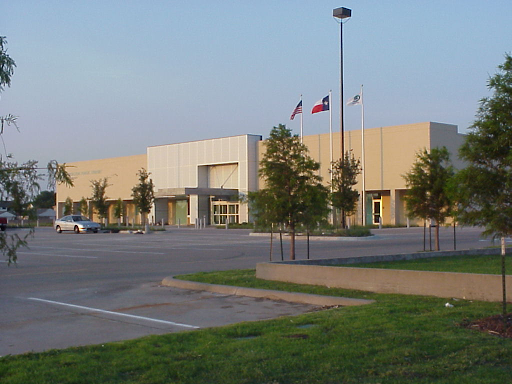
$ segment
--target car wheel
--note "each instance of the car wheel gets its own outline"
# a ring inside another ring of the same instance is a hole
[[[56,226],[56,229],[57,233],[62,233],[62,230],[60,226]]]
[[[81,233],[80,232],[79,227],[77,226],[74,227],[74,232],[77,234]]]
[[[95,233],[98,233],[98,230],[97,229],[92,231]]]

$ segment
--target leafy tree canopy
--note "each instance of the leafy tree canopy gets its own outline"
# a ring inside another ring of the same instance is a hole
[[[308,154],[307,147],[302,143],[297,135],[292,135],[291,130],[281,124],[273,128],[268,139],[265,143],[266,150],[260,163],[259,173],[265,182],[265,187],[257,192],[250,194],[250,198],[257,209],[255,213],[257,220],[266,223],[287,224],[291,236],[290,258],[295,259],[295,231],[298,225],[303,224],[310,226],[313,221],[320,221],[326,215],[328,194],[326,188],[321,184],[322,178],[317,174],[320,164],[312,159]]]
[[[107,203],[106,189],[110,184],[108,184],[108,178],[107,177],[97,180],[91,180],[91,185],[93,192],[92,196],[91,201],[96,209],[100,218],[106,218],[108,215],[109,204]]]
[[[432,219],[437,223],[436,230],[435,246],[436,250],[440,250],[439,241],[439,225],[444,223],[447,217],[451,215],[452,201],[449,187],[454,171],[450,161],[450,156],[446,147],[440,148],[432,148],[430,152],[425,149],[417,154],[417,159],[410,172],[403,176],[409,189],[405,197],[407,210],[411,215],[425,220]]]
[[[54,207],[56,203],[56,196],[55,192],[45,190],[41,192],[34,198],[33,202],[33,206],[38,209],[50,209]]]
[[[490,78],[488,82],[488,88],[494,92],[492,96],[481,99],[476,119],[459,152],[459,156],[469,165],[458,173],[457,179],[461,187],[458,191],[458,199],[460,206],[459,220],[464,223],[486,227],[485,234],[497,237],[512,235],[512,59],[508,54],[504,63],[498,67],[500,71]]]
[[[353,214],[356,210],[359,197],[359,192],[353,188],[357,183],[357,177],[361,171],[360,161],[356,159],[348,150],[344,155],[344,159],[340,159],[332,164],[331,201],[333,206],[342,212],[342,220],[343,228],[345,225],[345,215]]]
[[[39,182],[43,176],[39,173],[41,169],[46,169],[48,176],[48,181],[49,189],[54,189],[56,183],[63,183],[69,186],[73,186],[73,182],[66,168],[65,164],[60,164],[56,161],[51,161],[46,168],[40,168],[37,161],[32,160],[22,164],[10,160],[13,156],[5,152],[5,157],[0,154],[0,199],[7,199],[12,201],[12,209],[19,215],[26,215],[28,206],[40,189]],[[17,261],[17,250],[21,247],[27,246],[27,237],[33,233],[30,231],[23,238],[17,234],[9,235],[4,232],[0,232],[0,252],[7,257],[8,265]],[[11,83],[11,78],[14,73],[14,69],[16,65],[14,61],[7,53],[6,45],[7,43],[5,36],[0,36],[0,92],[4,91],[5,86],[10,87]],[[12,125],[18,129],[16,116],[9,114],[5,116],[0,116],[0,136],[4,131],[4,127]]]
[[[480,226],[485,228],[484,234],[501,238],[502,289],[503,293],[502,310],[504,320],[507,310],[505,256],[506,251],[505,242],[505,237],[512,235],[512,56],[506,54],[504,63],[498,66],[499,72],[489,78],[488,87],[494,95],[482,99],[474,122],[464,144],[460,149],[459,154],[461,158],[467,162],[468,166],[457,174],[458,185],[456,198],[459,205],[458,220],[465,224]]]

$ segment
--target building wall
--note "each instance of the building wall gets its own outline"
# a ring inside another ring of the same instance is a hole
[[[464,165],[457,157],[457,152],[464,139],[464,135],[458,133],[456,125],[428,122],[385,127],[369,128],[364,129],[365,159],[365,185],[367,193],[380,193],[382,198],[382,218],[383,224],[407,224],[407,214],[403,199],[406,187],[403,175],[410,171],[412,165],[416,160],[417,153],[425,148],[429,150],[435,147],[446,146],[450,152],[452,161],[456,168],[460,168]],[[319,172],[326,185],[330,180],[330,137],[329,133],[303,136],[303,142],[308,148],[310,156],[321,164]],[[362,134],[360,130],[345,131],[345,151],[351,151],[355,158],[362,160]],[[332,154],[333,160],[339,159],[341,153],[339,132],[334,132],[332,136]],[[362,220],[362,207],[360,201],[357,213],[352,221],[360,224]],[[265,151],[265,142],[260,142],[258,146],[258,157],[260,161]],[[358,176],[358,183],[355,187],[361,194],[363,173]],[[259,179],[259,188],[264,186],[263,180]],[[367,209],[371,209],[371,204],[367,204]]]
[[[70,188],[62,185],[57,186],[57,216],[61,217],[63,213],[64,202],[69,196],[73,201],[76,206],[83,197],[88,198],[92,197],[92,190],[91,181],[107,178],[109,185],[106,190],[106,197],[113,202],[120,198],[124,201],[131,201],[132,188],[138,183],[138,178],[137,174],[140,169],[147,168],[147,156],[144,154],[131,156],[67,163],[68,170],[73,179],[74,186]],[[97,216],[90,213],[90,216],[94,218]],[[111,217],[109,221],[113,221]]]
[[[129,222],[138,222],[138,215],[134,207],[128,204],[132,200],[131,191],[138,181],[137,172],[144,167],[150,172],[156,191],[175,188],[213,188],[236,189],[242,194],[262,188],[264,183],[258,177],[259,163],[266,148],[259,135],[240,135],[230,137],[149,147],[146,154],[132,156],[68,163],[69,169],[76,185],[72,188],[57,186],[57,215],[62,216],[64,202],[68,196],[77,204],[82,197],[90,197],[92,193],[91,181],[107,177],[110,185],[106,194],[112,202],[121,197],[129,216]],[[458,149],[464,140],[464,135],[457,133],[457,125],[425,122],[413,124],[365,129],[365,174],[367,195],[381,196],[383,224],[406,224],[407,218],[404,201],[406,186],[402,176],[411,169],[419,151],[445,145],[450,152],[455,168],[461,168],[463,164],[456,156]],[[193,194],[189,196],[183,195],[156,201],[150,220],[174,223],[193,224],[196,218],[209,217],[209,196]],[[304,136],[303,141],[313,158],[321,164],[319,173],[327,185],[330,179],[331,142],[329,133]],[[345,149],[350,150],[356,159],[362,159],[361,130],[345,131]],[[341,155],[339,131],[332,134],[332,159],[337,160]],[[244,203],[240,207],[240,222],[250,221],[248,207]],[[357,214],[351,219],[352,223],[362,223],[362,205],[360,201]],[[367,197],[367,217],[371,215],[372,197]],[[362,191],[362,173],[358,178],[357,190]],[[112,211],[109,220],[113,222]]]

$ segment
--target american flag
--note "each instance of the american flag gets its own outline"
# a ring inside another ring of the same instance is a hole
[[[303,113],[302,112],[302,99],[297,105],[292,114],[291,115],[290,120],[294,120],[295,115]]]

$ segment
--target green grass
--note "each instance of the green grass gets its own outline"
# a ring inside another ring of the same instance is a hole
[[[471,256],[461,256],[439,257],[403,261],[383,262],[354,264],[350,267],[372,268],[393,269],[428,271],[451,272],[469,273],[490,274],[501,274],[501,255],[473,255]],[[506,256],[506,270],[509,274],[512,269],[512,256]]]
[[[0,358],[0,383],[16,383],[237,383],[441,383],[508,383],[512,374],[512,340],[499,338],[457,326],[465,319],[472,320],[500,313],[500,303],[453,301],[454,308],[445,308],[446,299],[427,297],[376,294],[364,292],[256,280],[254,270],[190,274],[183,279],[213,283],[375,299],[375,304],[317,311],[294,317],[286,317],[268,321],[252,322],[217,328],[142,338],[137,340],[34,354]]]

